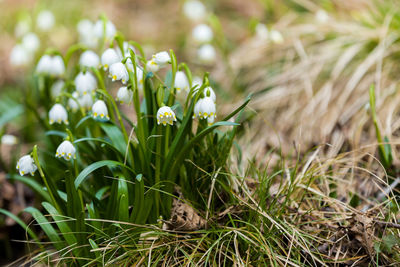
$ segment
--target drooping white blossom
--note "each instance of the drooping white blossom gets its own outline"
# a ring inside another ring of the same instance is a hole
[[[104,37],[108,39],[109,39],[113,38],[116,33],[116,29],[114,25],[111,21],[107,20],[105,23],[103,20],[99,19],[95,24],[93,28],[93,30],[95,34],[98,38],[102,38]]]
[[[323,9],[319,9],[315,14],[315,19],[316,17],[317,22],[321,23],[325,23],[328,22],[329,18],[329,17],[328,13],[324,10]]]
[[[76,76],[74,81],[76,89],[80,95],[84,95],[85,94],[90,93],[96,89],[97,85],[97,81],[95,77],[90,72],[86,71],[85,73],[83,72],[81,72]]]
[[[55,18],[52,12],[48,10],[43,10],[38,14],[36,24],[37,22],[37,27],[42,31],[49,31],[54,26],[55,22]]]
[[[39,60],[39,61],[36,67],[36,72],[42,74],[50,74],[50,73],[52,70],[52,57],[49,55],[43,55]]]
[[[65,84],[66,83],[62,80],[59,80],[57,81],[52,85],[50,89],[50,93],[52,98],[56,98],[56,97],[60,96],[60,95]]]
[[[81,43],[90,48],[95,48],[97,47],[99,38],[95,35],[94,30],[94,25],[90,20],[86,19],[80,21],[77,25],[77,29],[79,33]]]
[[[268,40],[270,36],[269,35],[269,31],[266,25],[262,23],[258,23],[255,29],[256,37],[263,41],[264,41]]]
[[[133,95],[133,91],[128,89],[125,85],[124,87],[120,87],[117,93],[117,100],[120,101],[121,104],[125,103],[128,104],[132,101]]]
[[[81,66],[90,68],[91,67],[95,67],[95,68],[99,67],[100,63],[100,59],[98,55],[94,52],[92,50],[88,50],[84,52],[83,52],[80,57],[79,63]]]
[[[11,51],[10,56],[10,64],[17,67],[21,66],[25,66],[32,62],[33,56],[31,52],[26,50],[22,45],[18,44],[16,45],[15,45]]]
[[[204,44],[198,49],[197,53],[199,60],[205,63],[211,63],[215,61],[216,56],[216,52],[214,47],[210,44]]]
[[[68,115],[66,110],[61,104],[57,103],[50,109],[49,114],[49,122],[50,124],[57,123],[61,124],[62,123],[68,124]]]
[[[18,140],[16,136],[8,134],[4,134],[1,138],[1,144],[10,145],[14,145],[18,143]]]
[[[74,112],[78,110],[79,108],[79,103],[78,101],[79,97],[79,93],[76,91],[72,93],[72,98],[69,98],[68,101],[67,105],[69,109],[73,111]]]
[[[170,63],[171,59],[169,53],[165,51],[161,51],[152,56],[152,60],[161,68],[165,66],[169,63]]]
[[[205,24],[198,24],[192,31],[192,36],[194,40],[200,43],[207,43],[212,41],[213,37],[213,33],[212,28]]]
[[[176,117],[175,114],[170,107],[166,106],[162,106],[164,107],[160,107],[157,112],[157,123],[158,125],[162,124],[162,125],[166,126],[166,124],[173,125],[173,122],[176,121]]]
[[[158,71],[160,68],[160,67],[153,59],[148,61],[147,62],[146,67],[147,71],[152,72],[153,72],[153,73]]]
[[[37,51],[39,49],[40,45],[40,40],[38,36],[36,34],[31,32],[32,33],[27,33],[22,39],[22,45],[26,50],[31,52],[33,53]]]
[[[209,117],[216,117],[216,107],[214,102],[211,97],[203,97],[205,98],[200,98],[196,104],[195,103],[194,112],[194,116],[192,117],[197,117],[201,119],[205,119]]]
[[[271,30],[270,33],[270,40],[274,43],[279,44],[283,43],[284,39],[282,35],[279,31],[275,30]]]
[[[189,0],[185,2],[183,6],[183,11],[186,17],[194,21],[199,21],[205,18],[206,14],[206,9],[202,2],[201,2],[197,0]]]
[[[31,24],[26,20],[21,20],[20,22],[19,20],[14,29],[14,33],[17,38],[21,37],[28,33],[31,29]]]
[[[68,161],[72,158],[75,159],[76,157],[75,152],[76,154],[76,150],[75,148],[71,142],[67,140],[65,140],[59,145],[56,151],[56,155],[54,155],[58,158],[62,158],[61,157]]]
[[[127,70],[124,64],[120,62],[118,62],[111,65],[109,71],[109,75],[112,79],[112,81],[121,80],[121,81],[124,85],[129,79],[129,75]]]
[[[92,109],[92,114],[93,118],[98,118],[105,119],[109,120],[108,111],[107,107],[104,101],[102,100],[98,100],[93,104]]]
[[[57,55],[52,57],[52,64],[51,62],[52,69],[50,72],[51,75],[60,76],[62,76],[65,72],[65,67],[64,62],[61,56]]]
[[[83,95],[78,97],[78,102],[82,108],[86,109],[90,109],[88,108],[92,107],[93,103],[93,99],[92,94],[85,94]]]
[[[103,53],[101,57],[101,65],[103,66],[104,70],[106,70],[113,64],[121,61],[121,57],[118,55],[116,50],[112,48],[107,48]]]
[[[189,82],[185,73],[186,72],[181,71],[177,71],[176,74],[175,79],[175,83],[174,87],[176,88],[177,92],[178,92],[182,91],[180,90],[189,91],[190,87]]]
[[[37,169],[37,167],[34,162],[33,158],[29,155],[25,155],[19,159],[17,163],[16,168],[19,172],[20,175],[22,176],[29,173],[30,175],[31,173],[32,177]]]

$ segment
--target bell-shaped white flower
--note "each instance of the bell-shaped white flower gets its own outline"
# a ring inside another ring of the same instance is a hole
[[[269,31],[266,25],[262,23],[258,23],[255,29],[256,37],[264,41],[269,39]]]
[[[113,38],[116,33],[116,29],[113,23],[110,21],[109,20],[105,22],[105,26],[103,20],[99,19],[95,24],[93,30],[95,34],[98,38],[103,38],[104,36],[108,39],[109,39]]]
[[[143,89],[144,83],[143,71],[140,66],[139,68],[137,65],[136,72],[138,87],[138,89]]]
[[[50,93],[52,98],[56,98],[56,97],[60,96],[61,93],[63,88],[64,88],[65,82],[63,80],[59,80],[57,81],[51,86]]]
[[[159,52],[152,56],[152,60],[161,68],[167,65],[171,60],[170,55],[165,51],[161,51],[163,52]]]
[[[56,151],[56,155],[54,155],[58,158],[62,158],[61,157],[68,161],[72,158],[76,159],[76,154],[75,156],[76,151],[75,147],[73,145],[70,141],[66,140],[59,145]]]
[[[90,72],[86,71],[85,73],[81,72],[75,77],[75,81],[74,79],[76,89],[80,95],[84,95],[85,94],[90,93],[96,89],[97,85],[97,81],[96,79]]]
[[[68,124],[68,115],[66,110],[62,105],[57,103],[50,109],[49,114],[49,122],[50,124],[57,123],[61,124],[63,122],[66,124]]]
[[[215,49],[212,45],[208,44],[204,44],[198,49],[197,53],[199,60],[205,63],[210,63],[214,62],[216,57],[216,53]]]
[[[194,76],[192,82],[192,87],[198,86],[197,87],[198,90],[201,86],[203,82],[202,78],[201,78],[198,76]]]
[[[54,26],[55,22],[55,18],[52,12],[48,10],[43,10],[38,14],[37,19],[37,27],[42,31],[48,31]]]
[[[107,48],[103,53],[101,57],[101,65],[103,66],[104,70],[106,70],[113,64],[121,61],[121,59],[116,50],[112,48]]]
[[[32,61],[33,57],[32,53],[31,52],[26,50],[22,45],[15,45],[11,51],[10,56],[10,63],[11,65],[19,67],[20,66],[25,66],[29,64]]]
[[[120,62],[118,62],[111,65],[109,71],[109,75],[112,79],[112,81],[121,80],[121,81],[124,85],[129,79],[129,75],[127,70],[124,64]]]
[[[79,95],[77,91],[76,91],[72,93],[72,98],[69,98],[67,104],[68,108],[74,112],[78,110],[79,109],[79,105],[78,98],[79,100]]]
[[[94,25],[93,22],[87,19],[82,19],[84,20],[80,20],[77,25],[77,30],[80,35],[87,35],[93,32]]]
[[[40,40],[36,34],[34,33],[27,33],[22,39],[22,46],[26,48],[25,49],[34,53],[35,52],[39,49],[40,45]]]
[[[107,107],[104,101],[102,100],[98,100],[93,104],[92,109],[92,114],[93,118],[98,118],[105,119],[109,120],[108,111]]]
[[[1,138],[1,144],[10,145],[14,145],[18,143],[18,140],[16,136],[8,134],[4,134]]]
[[[205,24],[198,24],[192,31],[192,36],[194,40],[200,43],[207,43],[213,40],[213,33],[212,28]]]
[[[201,119],[205,119],[209,117],[216,117],[216,107],[214,102],[211,97],[205,97],[200,99],[199,99],[194,108],[194,116],[192,117],[198,117]]]
[[[271,30],[270,33],[270,40],[275,43],[278,44],[279,44],[283,43],[284,39],[282,35],[279,31],[275,30]]]
[[[215,120],[215,116],[211,116],[207,118],[207,122],[209,126],[213,124]]]
[[[148,61],[147,62],[146,67],[147,71],[152,72],[153,72],[153,73],[158,71],[160,68],[160,67],[153,59]]]
[[[61,56],[57,55],[52,57],[52,62],[51,64],[52,68],[50,72],[50,74],[57,76],[62,76],[65,72],[65,67],[64,62]]]
[[[173,125],[173,121],[176,121],[176,117],[175,114],[170,107],[166,106],[162,106],[164,107],[160,107],[157,112],[157,123],[158,125],[162,124],[162,125],[166,126],[167,122],[169,125]]]
[[[329,18],[329,17],[328,13],[324,10],[323,9],[319,9],[315,14],[315,19],[316,17],[317,22],[321,23],[325,23],[328,22]]]
[[[43,55],[40,59],[38,63],[36,68],[36,72],[42,74],[49,74],[52,70],[52,57],[49,55]]]
[[[119,47],[116,49],[117,53],[120,57],[122,60],[125,56],[125,58],[130,56],[130,54],[129,50],[131,49],[136,55],[136,52],[133,46],[128,43],[129,42],[124,41],[123,44],[123,51],[121,51]]]
[[[133,96],[133,91],[128,89],[128,88],[124,86],[125,87],[120,87],[117,93],[117,100],[120,101],[121,104],[125,103],[129,104],[132,100]]]
[[[81,66],[88,67],[88,68],[93,67],[97,68],[100,64],[100,59],[98,55],[94,52],[90,50],[86,50],[88,51],[83,52],[80,57],[79,63]]]
[[[93,99],[91,94],[85,94],[83,95],[78,98],[78,102],[82,108],[89,109],[91,106],[92,108],[93,103]]]
[[[204,97],[210,97],[213,101],[215,104],[216,100],[216,95],[214,91],[211,87],[206,87],[204,90]]]
[[[175,83],[174,87],[176,88],[177,92],[178,92],[182,91],[180,90],[189,91],[190,87],[189,82],[186,75],[183,71],[177,71],[176,74],[175,79]]]
[[[26,20],[21,20],[20,22],[19,20],[14,29],[14,33],[17,38],[21,37],[28,33],[29,32],[31,28],[31,23]]]
[[[183,11],[186,17],[193,21],[199,21],[205,18],[206,14],[206,9],[202,2],[201,2],[197,0],[189,0],[185,2],[183,6]]]
[[[93,28],[94,30],[94,23],[87,19],[82,19],[77,25],[77,31],[79,32],[80,40],[81,43],[90,48],[96,48],[98,44],[98,39],[99,39],[95,34]]]
[[[32,177],[37,169],[37,167],[34,162],[33,158],[29,155],[25,155],[19,159],[17,163],[16,168],[19,172],[20,175],[22,176],[29,173],[30,175],[31,173]]]

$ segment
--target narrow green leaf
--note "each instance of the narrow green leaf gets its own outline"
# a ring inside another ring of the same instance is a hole
[[[23,183],[28,186],[36,192],[45,200],[48,202],[51,202],[51,199],[47,191],[38,183],[33,179],[17,175],[13,175],[9,177],[11,178],[10,179],[18,181]]]
[[[0,213],[4,214],[4,215],[9,217],[19,224],[31,237],[31,238],[35,240],[35,242],[39,243],[39,239],[35,233],[17,216],[10,212],[1,208],[0,209]]]

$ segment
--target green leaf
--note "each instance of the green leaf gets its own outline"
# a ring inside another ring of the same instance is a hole
[[[67,218],[65,216],[61,216],[57,210],[49,203],[47,202],[43,202],[42,205],[52,217],[54,221],[57,225],[61,233],[64,237],[66,241],[71,247],[77,244],[77,240],[73,233],[71,229],[68,225],[66,221]]]
[[[121,176],[120,176],[118,180],[118,197],[119,203],[118,208],[119,220],[122,221],[127,222],[129,218],[129,195],[127,181],[126,183],[125,177]]]
[[[90,174],[94,171],[102,167],[106,166],[110,168],[111,167],[120,166],[129,170],[133,173],[135,172],[133,170],[122,163],[120,162],[109,160],[102,160],[104,161],[100,161],[93,163],[84,169],[76,178],[74,184],[75,184],[75,188],[78,188],[81,184],[87,177]]]
[[[4,112],[0,115],[0,128],[10,121],[14,120],[17,117],[21,115],[24,111],[24,109],[22,105],[18,105],[11,107]]]
[[[31,207],[29,207],[24,210],[25,211],[31,214],[36,221],[40,226],[45,233],[58,251],[65,247],[58,234],[51,224],[49,222],[43,215],[40,211],[35,208]]]
[[[4,215],[9,217],[19,224],[31,237],[32,238],[38,243],[39,243],[39,239],[33,231],[17,216],[10,212],[1,208],[0,209],[0,213],[4,214]]]
[[[33,179],[17,175],[12,175],[11,177],[10,175],[10,179],[18,181],[23,183],[31,188],[36,192],[45,200],[48,202],[51,202],[51,199],[47,191],[38,183]]]
[[[127,145],[125,141],[125,139],[122,133],[118,127],[112,124],[106,123],[101,123],[100,125],[101,127],[110,139],[117,150],[121,152],[122,155],[125,155]]]
[[[122,152],[118,150],[114,145],[103,139],[99,138],[85,137],[87,138],[82,138],[78,139],[73,142],[74,144],[82,142],[88,142],[92,141],[95,142],[99,142],[107,145],[108,146],[118,154],[121,154],[122,156],[125,155],[120,153]]]

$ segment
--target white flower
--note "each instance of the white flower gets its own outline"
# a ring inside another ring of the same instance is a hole
[[[54,98],[55,98],[59,96],[60,95],[65,84],[66,83],[62,80],[59,80],[57,81],[51,86],[50,93],[53,99]]]
[[[93,105],[93,99],[91,94],[85,94],[81,96],[78,99],[78,101],[81,107],[84,108],[88,109],[89,108]]]
[[[25,20],[20,20],[16,25],[14,29],[14,33],[16,37],[21,37],[29,32],[31,28],[31,26],[29,22]]]
[[[79,63],[81,66],[88,67],[88,68],[93,67],[97,68],[100,64],[100,60],[98,55],[94,52],[90,50],[86,50],[88,51],[83,52],[80,57]]]
[[[282,35],[279,31],[275,30],[271,30],[270,33],[270,40],[275,43],[278,44],[283,43],[284,40]]]
[[[162,106],[164,107],[160,107],[157,112],[157,124],[163,124],[165,127],[167,123],[171,125],[173,125],[173,121],[176,121],[176,117],[175,114],[170,107],[166,106]]]
[[[106,118],[105,119],[109,120],[108,111],[107,107],[104,101],[102,100],[98,100],[93,104],[92,109],[92,115],[95,119],[96,118],[100,117],[102,119]]]
[[[152,72],[157,72],[160,68],[160,67],[153,59],[146,62],[148,63],[146,65],[147,71]]]
[[[52,70],[52,57],[49,55],[43,55],[40,59],[38,63],[36,68],[36,72],[42,74],[49,74]]]
[[[34,162],[33,158],[29,155],[25,155],[18,160],[16,167],[17,171],[18,169],[21,176],[22,176],[25,174],[29,173],[33,176],[35,172],[37,169],[37,167]]]
[[[81,72],[75,77],[75,81],[74,79],[76,89],[80,95],[84,95],[85,94],[90,93],[96,89],[97,85],[97,81],[96,79],[90,72],[86,71],[85,73]]]
[[[65,67],[64,62],[62,57],[58,55],[52,57],[52,62],[51,64],[52,68],[50,72],[50,74],[57,76],[61,76],[62,75],[65,73]]]
[[[57,55],[55,56],[43,55],[40,59],[37,65],[36,70],[37,73],[44,74],[59,76],[63,75],[65,72],[65,67],[64,62],[61,56]]]
[[[112,81],[121,80],[124,85],[129,79],[129,75],[127,70],[124,64],[120,62],[118,62],[111,65],[109,71],[109,75],[112,79]]]
[[[193,117],[198,117],[201,119],[205,119],[209,117],[216,117],[216,107],[214,102],[211,97],[207,97],[199,99],[194,108],[194,113]]]
[[[76,111],[79,109],[79,105],[77,101],[78,101],[79,95],[77,91],[76,91],[72,93],[72,97],[74,98],[69,98],[67,103],[68,107],[69,108],[73,111],[75,112]]]
[[[168,64],[171,60],[170,55],[165,51],[161,51],[163,52],[156,53],[156,54],[152,56],[152,60],[161,68]]]
[[[84,20],[80,20],[77,25],[77,30],[79,34],[83,36],[86,35],[87,35],[93,32],[93,29],[94,25],[91,21],[87,19],[82,19]]]
[[[192,87],[198,86],[197,87],[198,90],[201,86],[203,82],[203,81],[199,76],[195,76],[193,79],[192,83]]]
[[[325,23],[329,20],[329,16],[327,12],[325,10],[321,9],[320,9],[315,13],[315,17],[317,21],[317,22],[321,23]]]
[[[55,18],[52,12],[48,10],[43,10],[38,14],[37,21],[37,25],[40,30],[44,31],[48,31],[54,26],[55,22]]]
[[[110,66],[113,64],[121,61],[121,59],[118,55],[115,49],[111,48],[107,48],[103,53],[101,57],[101,65],[103,66],[104,70],[107,70],[109,66]]]
[[[192,31],[192,36],[194,39],[196,41],[200,43],[206,43],[212,41],[213,37],[213,32],[211,28],[208,25],[204,24],[198,24]]]
[[[4,134],[1,138],[1,143],[7,145],[14,145],[18,143],[18,140],[16,136],[8,134]]]
[[[31,52],[35,52],[39,49],[40,45],[40,41],[38,37],[35,33],[27,33],[22,39],[22,46],[27,50]]]
[[[189,82],[186,75],[183,71],[177,71],[176,74],[175,79],[175,83],[174,87],[176,88],[177,92],[179,92],[182,90],[189,91],[190,87]]]
[[[213,124],[215,119],[215,116],[211,116],[207,118],[207,122],[209,126]]]
[[[76,158],[75,152],[76,154],[76,150],[75,148],[71,142],[67,140],[65,140],[59,145],[56,151],[56,157],[59,158],[63,157],[64,159],[68,161],[72,158],[76,159],[74,158]]]
[[[138,86],[138,89],[143,89],[144,80],[143,79],[143,69],[142,71],[141,67],[137,66],[136,69],[136,74]],[[126,62],[127,69],[132,72],[134,72],[133,67],[133,65],[130,59],[129,58]]]
[[[116,50],[121,59],[123,59],[125,57],[129,57],[130,55],[130,49],[132,49],[134,53],[136,53],[134,47],[127,42],[125,40],[123,43],[123,54],[121,51],[118,46],[117,50]]]
[[[256,36],[260,39],[263,40],[268,40],[269,36],[269,31],[266,25],[262,23],[258,23],[255,29]]]
[[[80,42],[90,48],[96,48],[98,43],[98,38],[95,34],[93,28],[94,30],[94,24],[89,20],[85,19],[80,21],[77,25],[77,29],[79,33],[80,37]]]
[[[198,49],[197,53],[198,57],[202,62],[209,63],[214,62],[216,57],[216,52],[213,46],[209,44],[204,44]]]
[[[216,95],[214,91],[211,87],[206,87],[204,90],[204,94],[203,92],[204,97],[210,97],[213,101],[215,104],[216,100]]]
[[[61,124],[63,122],[66,124],[68,124],[68,115],[66,110],[62,105],[57,103],[50,109],[49,114],[49,120],[50,124],[57,123]]]
[[[32,60],[33,56],[31,52],[26,50],[22,45],[17,45],[15,46],[14,46],[10,54],[10,64],[12,64],[14,66],[25,66],[29,64]]]
[[[202,19],[206,16],[206,9],[204,5],[199,1],[195,0],[189,0],[185,2],[183,6],[183,11],[186,17],[194,21],[198,21]]]
[[[114,25],[111,21],[107,20],[105,23],[105,26],[103,20],[99,19],[95,24],[93,30],[95,35],[99,38],[103,38],[104,36],[108,39],[109,39],[113,38],[116,33],[116,29]]]
[[[119,100],[122,105],[122,103],[126,103],[128,104],[132,101],[133,95],[133,91],[128,89],[127,87],[120,87],[117,93],[117,100]]]

